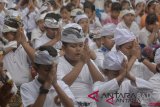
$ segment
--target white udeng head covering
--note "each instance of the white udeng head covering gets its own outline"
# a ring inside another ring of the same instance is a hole
[[[50,55],[49,55],[48,51],[38,51],[40,50],[36,51],[35,56],[34,63],[45,65],[53,65],[51,64],[55,61],[55,57],[53,57]]]
[[[59,28],[60,26],[58,22],[53,18],[46,18],[44,24],[45,27],[52,28]]]
[[[154,59],[154,61],[156,64],[160,64],[160,49],[159,47],[156,51]]]
[[[101,34],[100,29],[95,29],[93,33],[93,39],[97,39],[102,37]]]
[[[44,14],[37,14],[36,17],[36,22],[40,20],[44,20],[45,17],[47,13],[42,13]]]
[[[3,33],[12,32],[17,32],[17,29],[6,25],[3,25],[3,30],[2,31]]]
[[[130,31],[126,29],[118,28],[116,28],[114,35],[114,39],[116,47],[117,46],[119,46],[124,44],[135,40],[136,38],[136,36]]]
[[[135,0],[135,7],[138,3],[142,3],[146,4],[146,1],[144,0]]]
[[[107,53],[104,57],[103,65],[103,69],[114,70],[116,71],[121,69],[122,67],[122,63],[124,59],[125,61],[126,57],[124,56],[125,55],[121,53],[123,52],[117,51],[111,51]]]
[[[75,22],[77,23],[82,19],[88,19],[88,16],[85,14],[80,14],[82,15],[77,15],[75,18]]]
[[[70,23],[72,24],[67,24],[67,25],[63,27],[63,30],[61,36],[62,34],[61,39],[62,42],[71,43],[75,43],[84,42],[85,38],[84,39],[83,31],[81,26],[75,23]]]
[[[8,3],[8,1],[6,0],[0,0],[1,3]]]
[[[104,25],[101,30],[101,36],[109,36],[114,35],[114,33],[116,26],[115,24],[106,24],[108,25]]]
[[[120,12],[120,16],[118,16],[122,19],[125,15],[130,14],[131,14],[135,15],[135,11],[133,9],[127,10],[129,9],[124,9],[126,10],[123,10]]]
[[[74,8],[71,12],[71,16],[75,16],[74,17],[79,14],[81,13],[82,14],[85,12],[81,9],[77,8],[75,10]]]

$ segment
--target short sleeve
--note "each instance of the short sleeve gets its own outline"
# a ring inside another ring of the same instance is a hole
[[[26,86],[28,85],[23,84],[20,89],[21,96],[23,105],[25,106],[23,107],[26,107],[30,105],[34,104],[35,100],[33,94],[32,94],[30,89],[28,89],[30,88]]]

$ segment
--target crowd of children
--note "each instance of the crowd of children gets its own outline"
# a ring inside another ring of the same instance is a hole
[[[0,0],[0,107],[160,107],[160,1],[156,0]]]

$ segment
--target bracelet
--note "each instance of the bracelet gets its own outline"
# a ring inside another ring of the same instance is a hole
[[[49,89],[45,89],[42,85],[40,88],[39,94],[47,94],[49,91]]]

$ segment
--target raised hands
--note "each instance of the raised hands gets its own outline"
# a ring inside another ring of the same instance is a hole
[[[136,39],[134,42],[133,40],[133,44],[132,53],[131,51],[132,56],[136,56],[134,57],[139,58],[141,54],[141,49]]]

